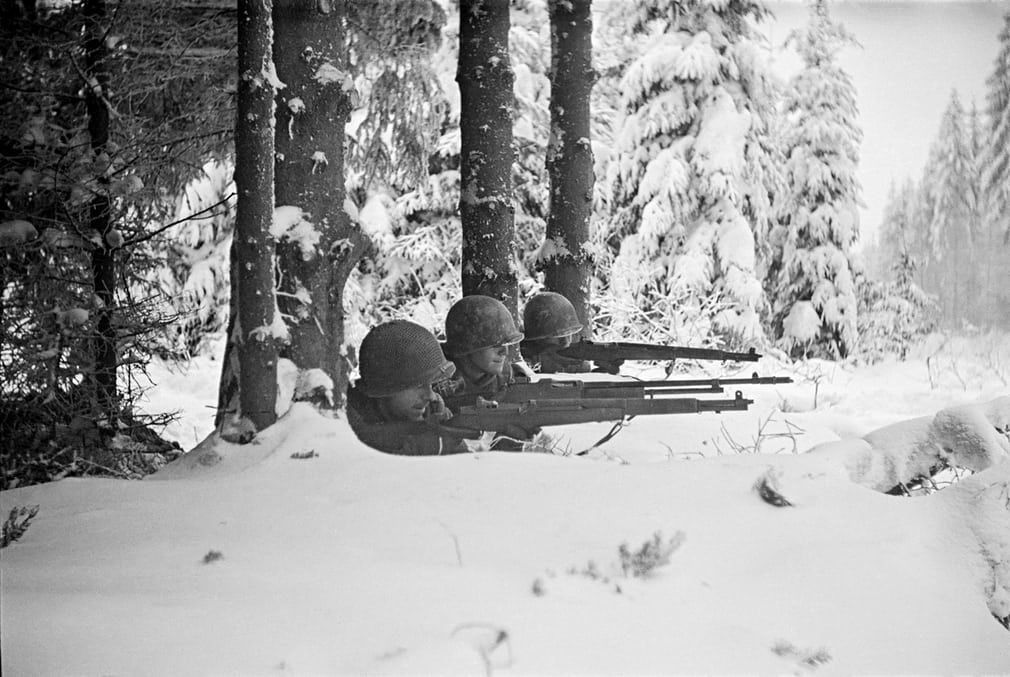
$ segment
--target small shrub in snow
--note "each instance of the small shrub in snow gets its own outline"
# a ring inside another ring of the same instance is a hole
[[[629,576],[642,578],[649,577],[656,569],[669,563],[670,556],[683,543],[685,536],[682,531],[677,531],[671,539],[665,540],[660,532],[654,533],[652,539],[645,541],[639,549],[632,552],[626,543],[619,546],[620,565],[625,577]]]
[[[657,568],[668,564],[671,556],[685,540],[685,534],[678,530],[670,539],[665,539],[661,532],[657,531],[635,551],[631,550],[627,543],[622,543],[618,549],[619,561],[607,569],[614,573],[609,575],[593,560],[589,560],[583,568],[572,566],[564,572],[572,576],[581,576],[608,586],[613,584],[613,591],[620,595],[623,591],[620,584],[611,580],[618,575],[627,578],[649,578]],[[538,577],[531,586],[532,593],[536,596],[544,596],[547,591],[545,578]],[[554,578],[555,574],[548,570],[546,578]]]
[[[772,647],[772,652],[781,657],[790,659],[807,668],[816,668],[827,663],[831,660],[831,655],[826,649],[820,648],[815,650],[803,649],[798,648],[789,642],[784,640],[779,640]]]
[[[749,444],[738,442],[730,433],[724,423],[720,423],[721,434],[730,451],[737,454],[754,453],[769,453],[769,450],[762,448],[766,441],[778,439],[790,439],[791,453],[799,453],[797,435],[802,435],[806,430],[786,419],[781,422],[784,429],[777,431],[768,430],[768,426],[773,423],[778,423],[774,418],[774,410],[764,420],[759,420],[756,435]],[[725,453],[718,439],[713,438],[712,443],[717,453],[721,455]],[[783,401],[780,406],[783,412],[787,410],[788,402]],[[774,451],[782,451],[781,448]]]
[[[204,564],[209,564],[217,561],[223,559],[223,554],[219,551],[211,550],[203,557],[202,562]]]
[[[2,526],[2,534],[0,534],[0,548],[4,548],[13,542],[21,538],[27,530],[39,509],[38,504],[31,507],[23,506],[16,506],[12,508],[7,518]]]

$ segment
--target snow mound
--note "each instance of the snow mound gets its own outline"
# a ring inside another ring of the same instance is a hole
[[[306,459],[331,451],[329,440],[346,436],[347,423],[324,415],[308,402],[296,402],[273,426],[261,432],[248,444],[235,444],[222,439],[217,432],[211,434],[191,451],[146,478],[148,480],[215,479],[244,472],[257,466],[283,463],[285,459]],[[348,448],[355,453],[367,455],[373,453],[357,442]]]
[[[810,452],[840,454],[852,481],[882,492],[922,475],[930,475],[930,469],[944,463],[977,471],[987,468],[1010,454],[1010,397],[999,397],[987,403],[962,405],[946,408],[931,417],[922,417],[889,425],[869,433],[862,438],[862,443],[841,444],[845,448],[839,452],[838,442],[816,447]]]

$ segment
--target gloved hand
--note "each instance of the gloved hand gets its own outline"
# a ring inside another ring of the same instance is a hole
[[[517,424],[511,424],[505,427],[505,430],[499,431],[498,435],[511,438],[518,440],[530,440],[538,434],[542,429],[538,427],[526,428]]]
[[[431,423],[440,423],[445,421],[452,417],[452,413],[448,408],[440,395],[435,394],[428,406],[425,412],[425,421]]]

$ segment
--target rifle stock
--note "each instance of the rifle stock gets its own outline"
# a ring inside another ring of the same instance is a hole
[[[503,432],[518,426],[526,429],[591,422],[618,421],[635,416],[731,411],[745,411],[753,401],[744,398],[738,390],[733,399],[659,398],[588,398],[532,400],[521,402],[504,402],[481,400],[471,406],[464,406],[443,426],[450,430],[467,434],[477,431]]]
[[[732,352],[723,350],[624,342],[596,342],[586,340],[575,343],[567,347],[558,349],[556,353],[562,357],[599,362],[610,362],[622,360],[639,360],[660,361],[682,359],[707,360],[757,361],[762,357],[752,348],[747,352]]]

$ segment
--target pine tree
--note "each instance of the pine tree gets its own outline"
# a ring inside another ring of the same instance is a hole
[[[546,287],[563,295],[571,301],[582,324],[585,336],[591,335],[588,298],[591,259],[587,251],[594,182],[590,126],[590,95],[594,79],[592,63],[592,17],[590,0],[550,0],[551,50],[551,132],[546,161],[550,178],[551,200],[543,258]]]
[[[160,333],[168,321],[168,304],[159,276],[174,220],[170,216],[176,192],[199,172],[206,161],[229,145],[235,108],[227,85],[234,82],[234,10],[149,2],[111,3],[92,0],[72,3],[5,3],[0,28],[0,76],[5,94],[0,100],[0,172],[5,178],[0,193],[0,284],[3,288],[0,375],[0,436],[24,458],[40,451],[54,467],[76,474],[121,467],[116,435],[133,435],[138,442],[148,416],[139,416],[133,406],[144,390],[144,366],[163,345]],[[86,429],[47,442],[31,441],[33,425],[42,424],[64,430],[70,420],[86,421]],[[24,406],[32,417],[6,414]]]
[[[950,101],[942,119],[937,137],[930,150],[922,181],[923,202],[927,209],[927,241],[929,248],[927,261],[926,290],[939,296],[943,322],[949,326],[955,326],[966,318],[967,299],[974,291],[970,271],[979,231],[979,216],[977,190],[979,184],[977,158],[969,126],[970,120],[965,112],[955,91],[951,95]]]
[[[916,186],[911,179],[905,179],[900,188],[892,183],[877,236],[878,254],[879,265],[875,277],[889,281],[894,271],[893,262],[904,257],[913,261],[917,260],[922,252],[916,251],[916,238],[914,216],[914,205],[917,198]]]
[[[237,297],[231,329],[237,337],[238,387],[238,409],[235,413],[237,441],[249,441],[248,433],[264,429],[276,421],[277,361],[278,340],[282,339],[274,292],[274,244],[271,233],[274,204],[274,99],[278,83],[272,60],[273,31],[270,6],[266,0],[238,0],[238,58],[239,78],[235,135],[236,159],[237,216],[232,259],[232,294]]]
[[[507,0],[463,0],[460,5],[459,58],[457,76],[461,97],[460,135],[461,139],[461,190],[459,208],[463,231],[461,280],[464,295],[482,294],[501,300],[515,316],[518,304],[517,274],[514,257],[515,241],[514,209],[512,203],[511,174],[514,160],[512,122],[514,76],[509,55],[509,4]]]
[[[275,182],[277,207],[285,212],[274,217],[274,231],[277,238],[278,284],[278,307],[291,337],[280,353],[298,366],[300,386],[296,399],[315,398],[318,403],[331,407],[340,405],[347,384],[349,367],[344,351],[344,289],[348,276],[367,249],[367,237],[351,221],[346,209],[344,146],[347,118],[356,94],[344,51],[344,2],[331,3],[325,12],[315,0],[274,0],[273,14],[275,33],[274,62],[284,87],[279,96],[275,134]]]
[[[664,298],[682,299],[681,315],[697,314],[715,297],[726,303],[714,317],[715,330],[740,337],[762,336],[760,316],[765,304],[757,258],[758,242],[767,229],[769,188],[765,160],[772,91],[751,21],[760,19],[767,10],[757,1],[722,3],[640,0],[615,6],[639,40],[645,41],[645,51],[625,70],[620,85],[621,99],[609,172],[611,213],[604,236],[614,260],[609,292],[627,306],[645,308]]]
[[[980,162],[981,166],[984,247],[987,254],[982,261],[985,271],[983,282],[989,293],[982,315],[998,326],[1010,327],[1010,278],[1010,267],[1006,263],[1010,255],[1010,11],[1004,17],[1004,24],[999,36],[1000,46],[993,70],[987,79],[988,90],[986,104],[988,127]]]
[[[986,197],[986,217],[989,224],[1006,240],[1010,240],[1010,11],[1004,17],[1004,26],[999,35],[1000,50],[995,61],[993,71],[987,79],[987,115],[989,122],[987,150],[983,160],[983,187]]]
[[[813,355],[831,358],[844,357],[855,349],[857,338],[857,303],[852,248],[858,236],[859,185],[856,176],[861,131],[858,126],[854,86],[849,76],[836,62],[838,51],[853,40],[843,27],[831,20],[825,0],[819,0],[810,7],[810,19],[806,30],[794,32],[790,37],[804,62],[804,68],[790,81],[783,104],[786,125],[785,140],[787,194],[784,198],[782,222],[773,230],[774,262],[770,272],[773,276],[773,322],[776,338],[795,355]]]

